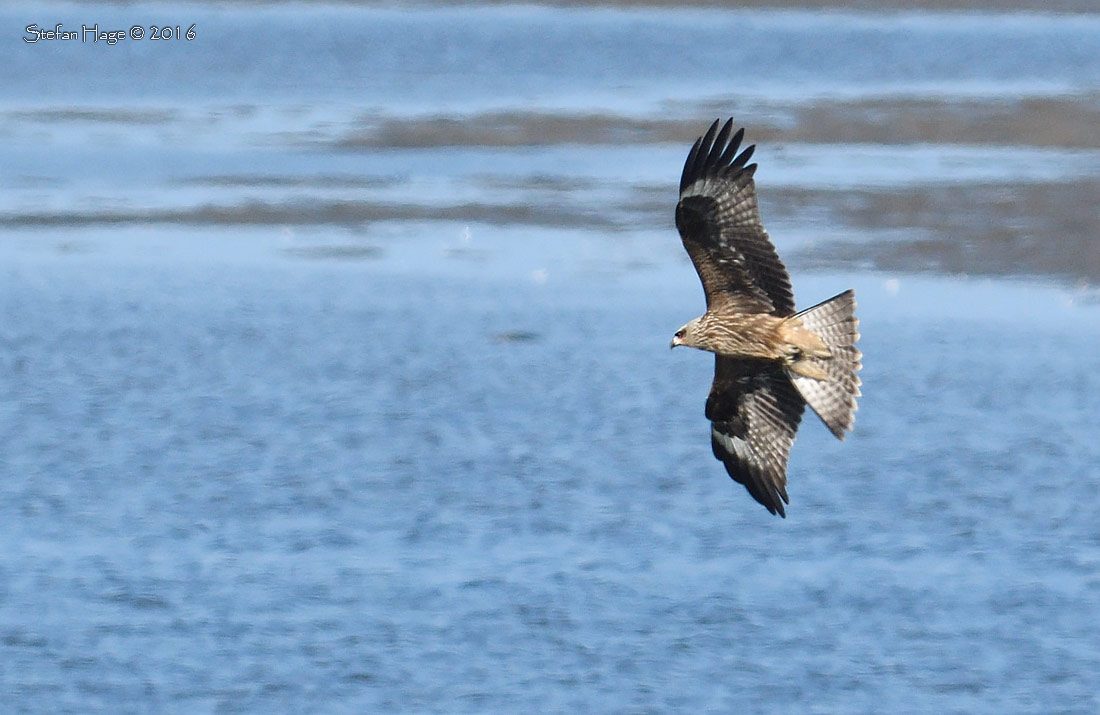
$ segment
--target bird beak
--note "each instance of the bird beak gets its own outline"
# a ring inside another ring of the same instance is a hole
[[[676,347],[677,346],[682,344],[680,340],[677,336],[674,336],[670,343],[670,349],[672,349]]]

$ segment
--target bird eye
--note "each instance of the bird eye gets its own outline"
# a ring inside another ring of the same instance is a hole
[[[685,335],[685,331],[682,329],[675,334],[675,337],[679,339],[683,339]]]

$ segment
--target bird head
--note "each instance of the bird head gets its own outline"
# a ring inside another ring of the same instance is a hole
[[[670,343],[670,349],[682,345],[691,347],[694,346],[694,341],[695,329],[699,320],[698,318],[681,327],[674,335]]]

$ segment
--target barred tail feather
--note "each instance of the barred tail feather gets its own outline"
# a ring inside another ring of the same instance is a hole
[[[846,431],[852,428],[860,390],[861,380],[857,374],[861,367],[862,353],[855,346],[859,338],[858,321],[854,314],[856,305],[854,291],[849,290],[797,314],[804,326],[816,334],[823,340],[831,354],[830,358],[802,358],[810,361],[829,377],[825,380],[790,373],[791,380],[808,404],[837,438],[843,440]]]

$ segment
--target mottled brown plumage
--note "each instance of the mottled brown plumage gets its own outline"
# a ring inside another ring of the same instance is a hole
[[[717,120],[694,145],[684,166],[675,220],[684,245],[700,277],[706,297],[707,311],[678,330],[671,346],[684,345],[715,353],[715,376],[706,405],[706,416],[712,423],[712,450],[731,476],[772,513],[785,517],[787,460],[807,402],[840,440],[852,425],[860,384],[861,352],[854,346],[859,337],[853,292],[848,291],[797,314],[789,277],[760,220],[753,178],[757,165],[748,163],[755,146],[738,153],[744,130],[732,133],[732,118],[720,128]]]

